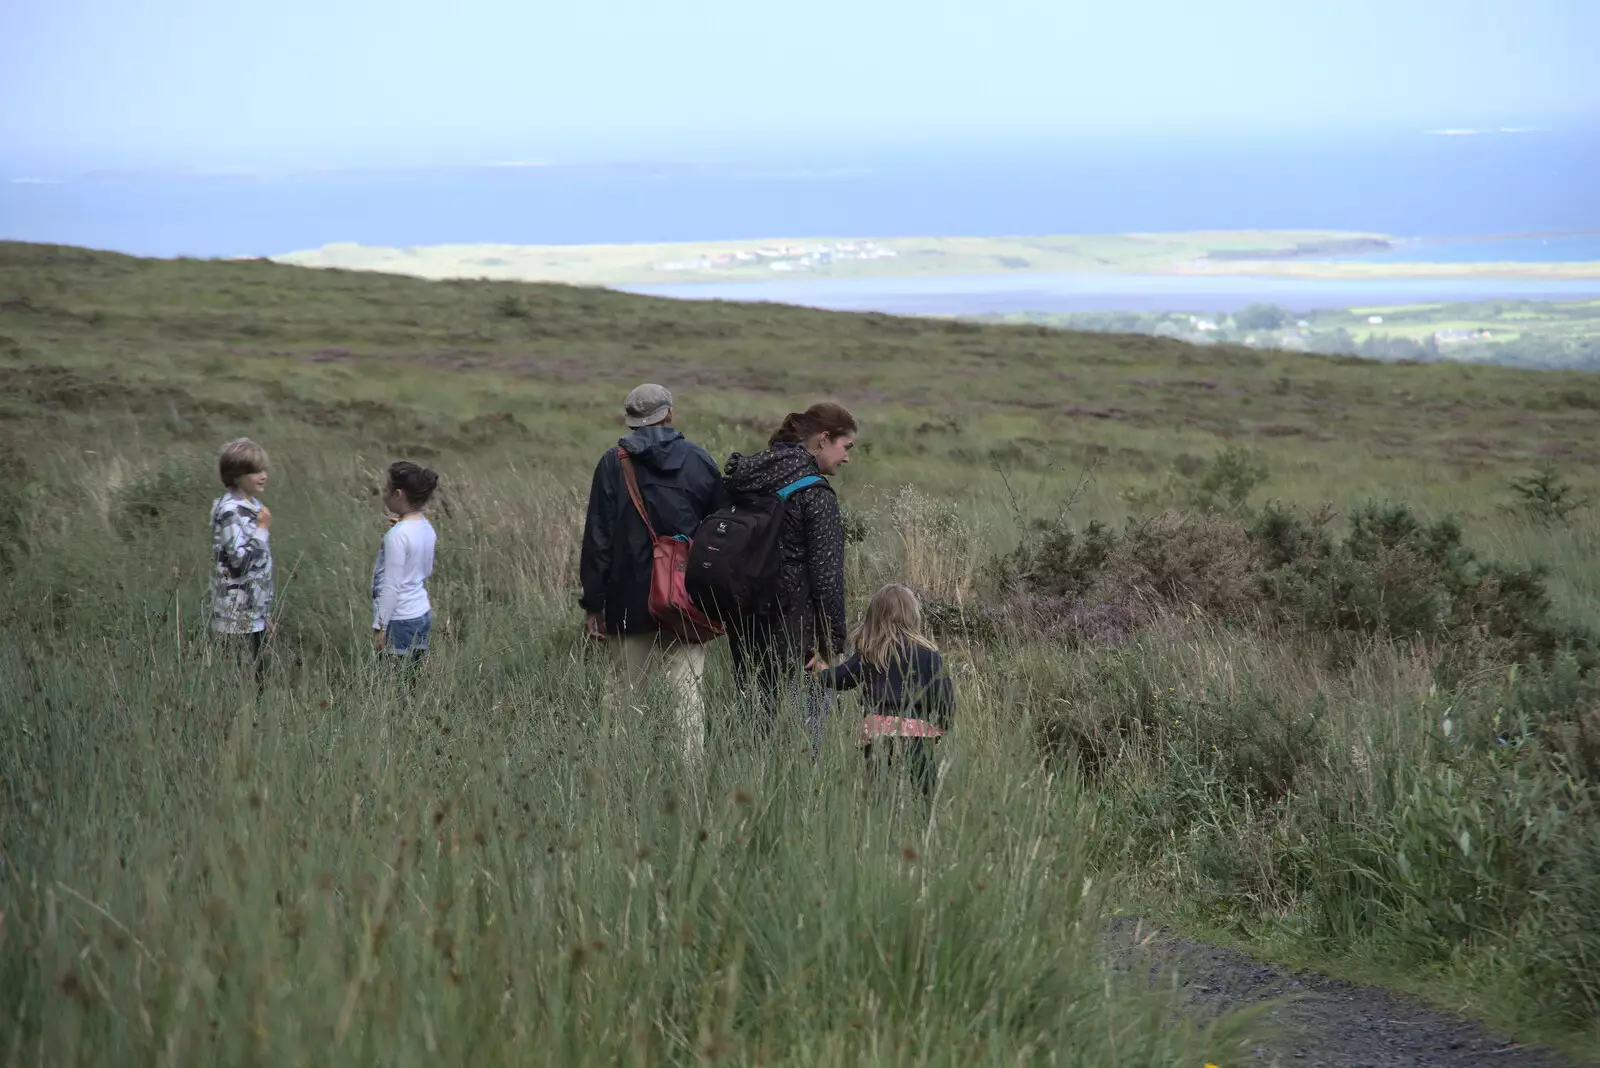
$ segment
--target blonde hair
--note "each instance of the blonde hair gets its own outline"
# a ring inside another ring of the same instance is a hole
[[[903,640],[930,650],[936,650],[935,644],[921,633],[922,623],[920,604],[914,590],[903,584],[895,583],[884,586],[871,598],[863,619],[852,635],[853,647],[865,663],[880,670],[887,670],[901,655],[900,647]]]
[[[247,438],[239,438],[225,444],[219,453],[218,464],[219,476],[224,487],[232,490],[240,477],[266,470],[268,463],[267,453],[261,446]]]

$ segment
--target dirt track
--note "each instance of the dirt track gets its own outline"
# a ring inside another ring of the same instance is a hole
[[[1577,1068],[1580,1063],[1543,1048],[1517,1043],[1451,1013],[1430,1007],[1410,996],[1261,963],[1242,952],[1141,929],[1132,921],[1115,925],[1110,936],[1119,958],[1133,971],[1148,970],[1153,981],[1166,982],[1175,970],[1194,1015],[1206,1019],[1227,1010],[1279,999],[1286,1001],[1267,1010],[1262,1044],[1253,1050],[1248,1064],[1257,1068],[1300,1066],[1310,1068]]]

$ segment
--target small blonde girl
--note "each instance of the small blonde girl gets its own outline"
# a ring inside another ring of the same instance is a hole
[[[955,704],[954,689],[936,645],[923,634],[920,603],[910,587],[897,583],[884,586],[871,599],[863,619],[852,635],[853,654],[843,663],[817,676],[824,687],[842,691],[863,687],[867,705],[861,736],[868,768],[872,768],[875,749],[880,750],[891,767],[899,757],[926,794],[931,796],[937,775],[930,745],[952,727]]]

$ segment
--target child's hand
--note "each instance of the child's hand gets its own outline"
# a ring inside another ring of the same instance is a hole
[[[385,517],[387,525],[391,527],[395,525],[399,520],[400,517],[394,514],[386,513]]]
[[[383,652],[385,641],[385,631],[382,629],[374,629],[374,635],[375,651],[379,653]]]
[[[258,529],[270,531],[271,527],[271,513],[269,508],[263,506],[261,509],[257,519],[257,524]]]
[[[596,612],[591,612],[586,614],[584,622],[585,635],[592,641],[601,641],[606,637],[604,617],[602,613]]]

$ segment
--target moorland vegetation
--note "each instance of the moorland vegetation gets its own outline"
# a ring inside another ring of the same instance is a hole
[[[1405,986],[1522,1034],[1593,1050],[1600,1035],[1600,560],[1600,379],[1450,363],[1403,365],[1136,336],[635,297],[599,290],[311,270],[264,262],[155,261],[56,247],[0,243],[0,1045],[9,1059],[63,1063],[524,1063],[531,1049],[561,1063],[1226,1063],[1248,1045],[1249,1020],[1183,1025],[1163,992],[1129,984],[1105,963],[1104,917],[1132,912],[1293,960]],[[819,766],[798,731],[757,747],[714,649],[705,769],[686,773],[659,724],[614,709],[603,663],[581,639],[574,583],[584,488],[626,389],[644,379],[672,386],[681,428],[717,455],[757,446],[785,411],[825,396],[848,405],[863,424],[855,462],[842,478],[853,610],[884,580],[916,587],[954,671],[961,703],[931,818],[911,790],[863,791],[843,703]],[[201,619],[216,446],[246,433],[270,448],[279,616],[265,698],[209,656]],[[434,657],[414,699],[402,700],[371,660],[365,598],[383,465],[401,456],[439,469]]]

